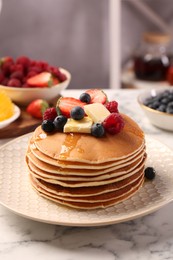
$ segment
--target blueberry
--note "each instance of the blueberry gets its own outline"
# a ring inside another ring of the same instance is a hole
[[[167,97],[165,97],[161,99],[161,104],[168,104],[169,102],[169,98]]]
[[[147,105],[148,107],[153,109],[152,103],[151,103]]]
[[[52,121],[48,120],[44,120],[42,123],[41,127],[43,131],[48,132],[46,133],[50,133],[54,131],[55,127]]]
[[[155,96],[152,96],[146,99],[144,103],[147,106],[151,108],[162,112],[166,112],[170,114],[173,114],[173,91],[167,90],[163,91],[165,92],[160,93]]]
[[[89,103],[91,102],[91,96],[87,93],[82,93],[79,98],[82,102]]]
[[[153,102],[150,106],[151,108],[156,109],[160,106],[160,102],[156,100],[156,101]]]
[[[63,131],[64,125],[65,125],[67,121],[67,117],[63,116],[64,115],[60,115],[56,117],[53,122],[54,125],[56,130],[61,131]]]
[[[149,105],[153,102],[150,100],[145,100],[144,103],[145,106],[151,106]]]
[[[83,108],[79,106],[75,106],[77,107],[72,108],[70,114],[71,117],[76,120],[80,120],[84,117],[85,113]]]
[[[145,173],[145,177],[150,180],[153,180],[155,177],[156,172],[154,168],[152,167],[147,167],[144,172]]]
[[[162,104],[156,109],[161,112],[166,112],[166,105]]]
[[[169,101],[173,101],[173,93],[170,92],[169,99]]]
[[[102,137],[104,135],[105,131],[103,126],[101,125],[103,124],[97,123],[96,123],[92,125],[91,130],[91,134],[96,137]]]
[[[171,102],[169,102],[167,106],[166,111],[168,113],[173,114],[173,101]]]
[[[163,99],[164,98],[168,98],[170,93],[169,91],[164,91],[162,94]]]

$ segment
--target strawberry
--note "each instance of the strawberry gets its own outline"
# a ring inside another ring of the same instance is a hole
[[[105,93],[100,89],[90,89],[88,90],[84,93],[88,93],[91,97],[91,102],[89,103],[100,103],[105,104],[107,101],[107,97]]]
[[[58,83],[58,80],[55,81],[55,83],[54,83],[54,79],[51,73],[47,72],[42,72],[34,76],[27,79],[27,84],[31,86],[43,88],[44,87],[51,87],[53,85]]]
[[[79,106],[83,108],[84,104],[85,105],[87,104],[83,102],[78,99],[70,97],[63,97],[59,99],[57,103],[57,108],[60,110],[61,114],[69,118],[70,116],[71,109],[74,107]]]
[[[43,115],[43,114],[45,111],[49,106],[49,104],[47,103],[48,102],[42,99],[37,99],[33,101],[27,106],[26,111],[32,116],[39,119],[42,119]]]

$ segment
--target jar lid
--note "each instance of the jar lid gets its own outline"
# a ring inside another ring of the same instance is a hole
[[[151,32],[147,32],[143,34],[143,37],[144,41],[151,43],[166,43],[170,42],[171,38],[172,37],[168,34],[155,33]]]

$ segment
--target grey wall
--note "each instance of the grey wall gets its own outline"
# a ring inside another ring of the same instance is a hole
[[[21,55],[25,55],[38,60],[46,60],[51,64],[61,66],[69,70],[72,74],[72,80],[70,88],[78,88],[99,87],[104,88],[108,87],[109,81],[109,59],[108,55],[109,51],[108,22],[108,0],[18,0],[3,0],[3,6],[0,18],[0,56],[12,56],[15,58]]]
[[[45,60],[51,64],[61,66],[69,70],[72,74],[72,81],[69,88],[81,88],[96,87],[107,88],[109,85],[109,31],[108,0],[3,0],[3,5],[2,12],[0,16],[0,56],[4,56],[9,55],[15,57],[22,55],[26,55],[34,59]],[[122,65],[124,65],[138,45],[142,32],[149,30],[153,30],[158,29],[154,24],[132,6],[129,0],[121,0],[122,5],[121,22],[121,47]],[[135,0],[145,2],[157,13],[171,25],[173,24],[173,0]]]

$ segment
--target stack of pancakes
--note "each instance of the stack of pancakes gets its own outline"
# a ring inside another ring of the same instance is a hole
[[[46,134],[39,126],[35,131],[29,143],[28,150],[26,156],[26,161],[28,166],[31,184],[40,195],[57,203],[65,205],[70,207],[82,209],[90,209],[101,208],[111,206],[124,200],[132,196],[142,185],[144,181],[144,170],[146,157],[145,146],[145,141],[143,132],[135,122],[126,115],[122,115],[124,119],[125,123],[124,129],[119,133],[115,135],[106,135],[101,138],[96,138],[89,134],[71,133],[66,134],[58,132],[50,134]]]

